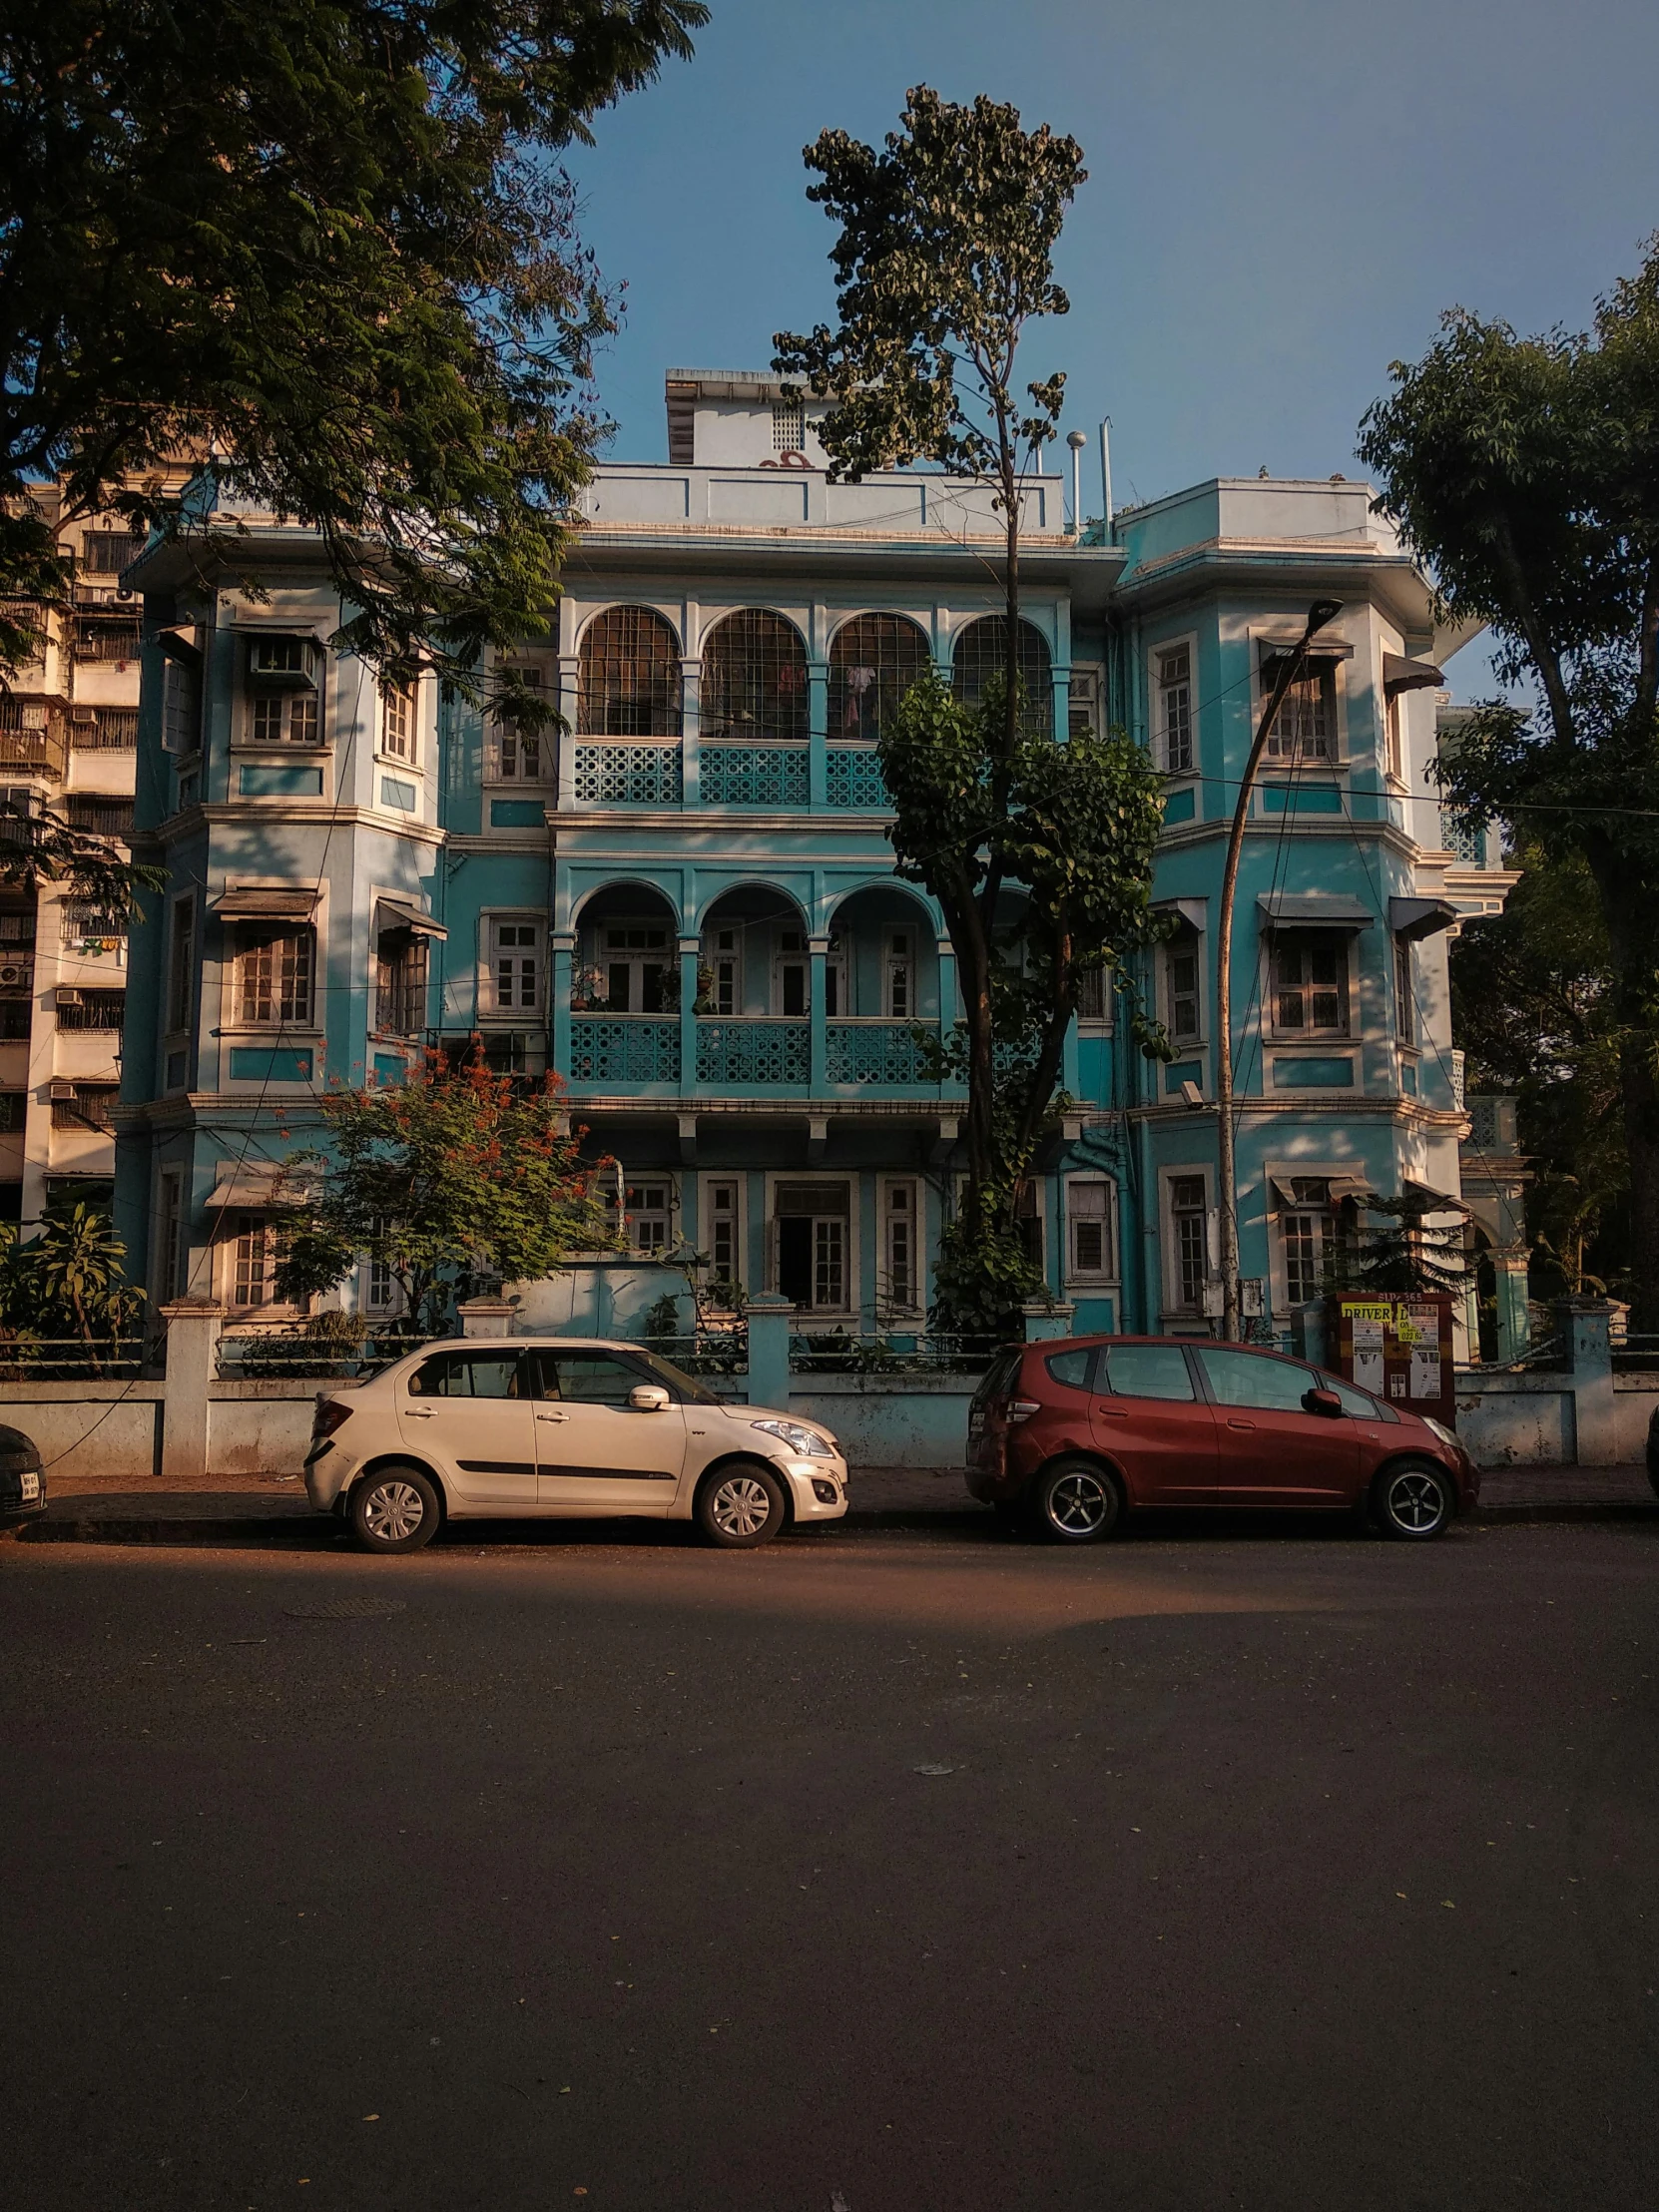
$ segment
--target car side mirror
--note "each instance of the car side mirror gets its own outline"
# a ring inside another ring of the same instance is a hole
[[[1317,1386],[1309,1389],[1303,1396],[1302,1403],[1306,1410],[1332,1417],[1342,1417],[1344,1413],[1342,1401],[1336,1392]]]
[[[671,1401],[669,1391],[659,1384],[641,1383],[630,1387],[628,1403],[634,1409],[646,1412],[655,1412],[668,1409]]]

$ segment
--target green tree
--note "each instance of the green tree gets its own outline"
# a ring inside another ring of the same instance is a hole
[[[1010,762],[998,753],[1003,707],[999,683],[975,707],[959,702],[937,673],[929,670],[907,694],[878,748],[895,815],[889,830],[901,875],[924,883],[938,900],[955,944],[970,939],[983,946],[992,1079],[978,1095],[973,1088],[977,1038],[970,1018],[936,1051],[937,1071],[968,1079],[967,1190],[941,1246],[937,1277],[944,1317],[967,1334],[1002,1334],[1039,1280],[1018,1231],[1018,1201],[1058,1104],[1064,1042],[1085,978],[1111,973],[1126,1004],[1129,1032],[1152,1051],[1166,1051],[1161,1034],[1145,1021],[1127,974],[1128,956],[1162,933],[1150,903],[1152,860],[1162,822],[1162,782],[1143,751],[1124,735],[1074,736],[1065,746],[1022,732]]]
[[[434,1053],[400,1086],[334,1089],[317,1101],[330,1148],[294,1154],[293,1163],[320,1167],[320,1190],[312,1200],[294,1196],[278,1210],[282,1252],[276,1274],[279,1296],[300,1300],[332,1289],[365,1260],[382,1267],[397,1287],[403,1325],[417,1334],[439,1329],[451,1298],[481,1284],[538,1279],[557,1271],[575,1252],[617,1248],[618,1237],[594,1188],[594,1168],[579,1157],[583,1130],[570,1128],[556,1078],[530,1092],[486,1067],[480,1053],[455,1069]]]
[[[1445,1210],[1431,1194],[1395,1196],[1368,1195],[1361,1203],[1366,1215],[1377,1218],[1363,1223],[1352,1243],[1338,1244],[1330,1271],[1334,1285],[1340,1291],[1401,1295],[1463,1292],[1472,1270],[1464,1248],[1461,1227],[1427,1223],[1425,1217]]]
[[[1552,852],[1524,830],[1515,839],[1511,863],[1524,871],[1500,914],[1473,919],[1460,931],[1449,958],[1453,1033],[1466,1053],[1469,1088],[1515,1095],[1519,1143],[1535,1178],[1527,1196],[1527,1217],[1536,1259],[1553,1269],[1568,1294],[1622,1287],[1629,1261],[1624,1219],[1630,1179],[1621,1106],[1620,1055],[1608,938],[1593,877],[1580,851]]]
[[[555,593],[562,529],[600,427],[591,386],[592,342],[613,326],[613,304],[577,236],[575,197],[557,157],[611,101],[647,83],[708,17],[700,0],[11,0],[0,26],[0,599],[25,612],[0,623],[0,677],[23,657],[31,607],[63,600],[73,566],[25,486],[58,481],[66,520],[114,508],[138,526],[190,533],[196,503],[169,500],[162,476],[182,458],[208,464],[221,494],[315,529],[346,607],[341,640],[395,682],[431,664],[464,688],[483,648],[544,630]]]
[[[1490,623],[1500,646],[1499,679],[1536,688],[1535,711],[1492,700],[1473,712],[1441,773],[1451,800],[1469,822],[1521,821],[1549,856],[1579,856],[1593,885],[1609,943],[1610,1021],[1629,1170],[1633,1321],[1639,1330],[1659,1330],[1659,240],[1651,241],[1640,271],[1599,302],[1592,332],[1520,337],[1507,325],[1454,309],[1420,362],[1393,364],[1393,391],[1366,414],[1360,453],[1381,480],[1380,502],[1435,573],[1447,614]]]

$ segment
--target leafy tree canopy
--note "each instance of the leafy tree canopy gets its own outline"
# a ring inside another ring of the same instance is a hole
[[[1520,337],[1506,324],[1455,309],[1419,362],[1393,364],[1394,390],[1367,413],[1360,451],[1381,482],[1381,501],[1437,577],[1448,614],[1490,624],[1500,647],[1499,675],[1535,688],[1537,712],[1490,700],[1472,713],[1441,773],[1451,799],[1468,820],[1518,822],[1548,857],[1578,856],[1594,885],[1609,944],[1611,1031],[1617,1041],[1620,1104],[1630,1167],[1633,1289],[1637,1328],[1659,1329],[1659,238],[1637,271],[1599,302],[1592,331]]]
[[[417,1333],[438,1329],[450,1299],[482,1284],[538,1279],[556,1271],[576,1252],[616,1248],[617,1236],[594,1189],[594,1167],[578,1158],[583,1131],[569,1128],[556,1078],[529,1092],[488,1068],[478,1054],[457,1070],[438,1052],[398,1087],[339,1088],[317,1101],[331,1150],[292,1155],[321,1167],[321,1193],[309,1203],[295,1199],[279,1211],[283,1250],[276,1275],[279,1296],[299,1300],[331,1290],[365,1259],[383,1267],[397,1287],[403,1324]]]
[[[395,679],[430,661],[463,684],[479,649],[544,629],[554,596],[561,526],[600,427],[590,383],[591,345],[613,325],[613,304],[576,234],[574,193],[556,158],[603,107],[648,82],[708,18],[702,0],[12,0],[0,25],[0,599],[46,604],[64,595],[71,567],[25,485],[60,480],[68,519],[113,508],[141,526],[188,528],[160,483],[171,462],[210,462],[223,495],[316,529],[351,618],[342,639]],[[0,625],[0,675],[17,666],[28,641]]]

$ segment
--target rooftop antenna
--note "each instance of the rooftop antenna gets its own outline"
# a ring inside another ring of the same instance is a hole
[[[1079,429],[1074,429],[1067,434],[1066,442],[1071,453],[1071,525],[1073,536],[1079,535],[1081,530],[1080,465],[1082,452],[1087,444],[1086,434]]]
[[[1114,514],[1110,446],[1111,417],[1106,417],[1100,423],[1102,483],[1104,507],[1104,525],[1106,542],[1113,543]]]

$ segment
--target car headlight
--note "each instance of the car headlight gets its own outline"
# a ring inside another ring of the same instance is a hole
[[[1453,1430],[1432,1417],[1424,1415],[1425,1424],[1444,1442],[1458,1452],[1462,1450],[1460,1440]]]
[[[753,1420],[751,1426],[782,1439],[797,1456],[830,1458],[834,1454],[828,1439],[820,1432],[788,1419],[768,1419]]]

